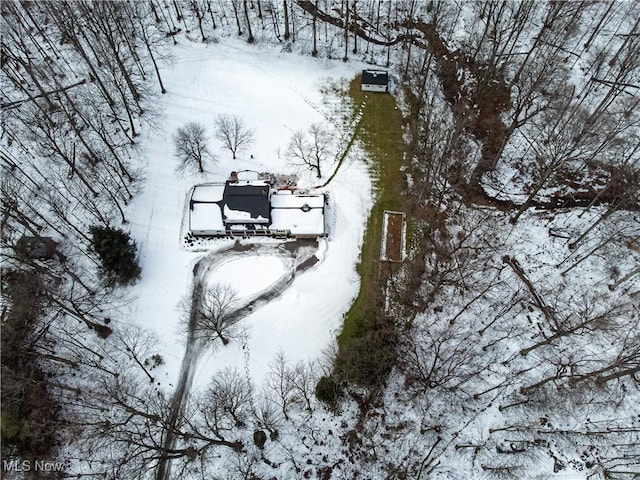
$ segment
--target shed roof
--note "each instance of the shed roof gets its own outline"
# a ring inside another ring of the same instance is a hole
[[[383,70],[363,70],[362,75],[362,84],[387,85],[389,81],[389,76],[387,71]]]

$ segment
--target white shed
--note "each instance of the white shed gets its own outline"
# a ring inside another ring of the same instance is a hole
[[[389,73],[385,70],[363,70],[362,74],[361,87],[362,91],[379,92],[388,92],[389,88]]]

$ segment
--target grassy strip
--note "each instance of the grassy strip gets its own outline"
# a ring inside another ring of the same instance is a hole
[[[336,166],[335,170],[325,183],[315,188],[324,188],[334,179],[343,163],[354,143],[357,138],[361,128],[361,121],[359,120],[355,126],[352,137],[350,139],[345,149],[341,155]]]
[[[404,182],[404,176],[400,169],[402,165],[404,148],[403,135],[403,119],[394,97],[388,94],[362,92],[360,88],[360,75],[350,83],[349,93],[357,109],[364,103],[357,139],[361,141],[369,156],[371,173],[374,180],[374,191],[375,199],[366,227],[358,270],[361,280],[359,294],[350,309],[345,315],[343,329],[338,338],[338,343],[341,349],[347,347],[356,334],[369,323],[368,313],[379,303],[379,289],[380,251],[383,210],[402,210],[401,188]]]

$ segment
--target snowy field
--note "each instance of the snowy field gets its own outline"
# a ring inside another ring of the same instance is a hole
[[[185,249],[181,240],[181,230],[188,191],[194,184],[209,181],[224,181],[232,170],[248,169],[282,173],[299,173],[302,187],[313,186],[318,180],[306,172],[293,170],[282,155],[293,132],[319,122],[333,132],[320,89],[330,81],[349,82],[360,69],[360,65],[280,53],[271,48],[225,39],[224,44],[201,44],[184,42],[173,49],[175,63],[161,72],[168,92],[161,97],[156,129],[147,133],[143,146],[148,162],[146,188],[130,206],[131,232],[138,245],[142,277],[133,290],[135,297],[127,322],[133,322],[157,334],[160,340],[160,353],[166,363],[154,372],[162,387],[170,389],[176,382],[185,346],[179,323],[183,314],[179,304],[191,291],[194,264],[212,251],[233,246],[234,240],[221,239],[210,242],[211,249]],[[236,342],[207,353],[197,368],[194,381],[196,388],[207,384],[213,373],[227,366],[248,369],[254,382],[261,384],[275,354],[281,350],[292,361],[316,357],[333,342],[341,327],[342,316],[357,293],[358,279],[355,269],[366,219],[371,205],[371,185],[364,162],[352,153],[342,165],[339,173],[323,191],[328,192],[331,201],[327,214],[329,237],[320,240],[317,255],[320,260],[312,268],[300,273],[280,296],[242,320],[240,327],[247,330],[246,341]],[[182,177],[175,172],[177,161],[173,154],[172,134],[187,122],[202,122],[212,138],[215,117],[223,113],[237,115],[254,131],[256,141],[235,160],[213,137],[208,145],[218,159],[207,174]],[[277,281],[286,267],[278,257],[247,252],[247,256],[220,262],[209,274],[213,281],[231,285],[240,297],[251,296]],[[246,241],[274,244],[274,239]],[[333,172],[328,164],[325,168],[327,176]]]

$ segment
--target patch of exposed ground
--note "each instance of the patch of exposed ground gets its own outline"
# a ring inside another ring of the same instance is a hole
[[[385,248],[383,254],[385,259],[394,262],[401,262],[403,259],[403,239],[404,219],[403,214],[391,212],[385,212],[386,233]]]

